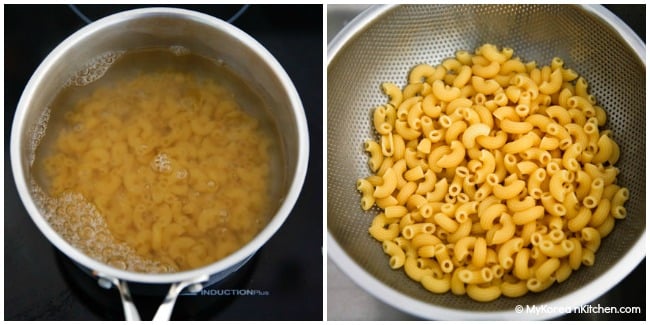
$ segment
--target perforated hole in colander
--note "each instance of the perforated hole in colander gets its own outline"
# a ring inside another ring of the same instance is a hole
[[[396,7],[372,22],[339,50],[328,66],[327,125],[327,191],[328,231],[349,257],[369,274],[393,289],[419,301],[450,309],[481,311],[512,311],[516,304],[542,304],[566,295],[589,284],[618,262],[645,233],[645,65],[634,51],[618,33],[598,17],[578,6],[556,5],[416,5]],[[419,63],[437,64],[460,49],[472,51],[480,45],[487,42],[512,48],[524,61],[533,60],[547,65],[555,55],[563,58],[566,66],[572,68],[589,81],[589,89],[608,114],[607,128],[613,130],[613,136],[620,146],[618,183],[629,188],[632,197],[626,204],[628,218],[617,222],[613,233],[603,240],[594,266],[581,268],[566,281],[540,293],[530,293],[520,299],[502,298],[490,303],[477,303],[465,296],[431,294],[416,283],[408,279],[402,270],[394,271],[389,268],[380,244],[368,235],[368,227],[377,210],[362,212],[359,203],[359,194],[355,188],[355,180],[370,175],[363,147],[364,141],[373,137],[370,115],[373,108],[387,101],[379,88],[380,82],[389,81],[404,87],[409,69]]]

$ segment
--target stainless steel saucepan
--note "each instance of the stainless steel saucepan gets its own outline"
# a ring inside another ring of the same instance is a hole
[[[129,283],[158,284],[171,286],[154,319],[169,319],[177,296],[182,290],[197,291],[205,284],[211,284],[223,279],[246,263],[265,242],[280,228],[295,204],[306,176],[309,147],[309,136],[303,106],[293,83],[276,59],[257,41],[236,27],[214,17],[192,11],[170,8],[147,8],[123,12],[104,18],[86,26],[68,38],[52,51],[33,74],[20,99],[13,123],[11,137],[11,164],[19,195],[35,224],[53,245],[97,278],[99,285],[106,287],[116,286],[120,291],[127,320],[140,319],[129,292]],[[277,126],[284,164],[272,172],[281,175],[278,185],[280,193],[273,217],[265,228],[246,245],[223,259],[200,268],[175,273],[151,274],[121,270],[89,257],[66,241],[51,227],[33,196],[31,166],[35,148],[32,144],[34,133],[41,129],[39,119],[66,81],[79,72],[91,60],[106,53],[152,48],[171,48],[182,48],[205,57],[224,62],[266,101]]]

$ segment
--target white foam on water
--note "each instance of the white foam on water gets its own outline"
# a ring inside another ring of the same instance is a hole
[[[191,53],[191,51],[187,48],[183,46],[179,45],[173,45],[169,47],[169,50],[174,54],[178,56],[187,55]]]
[[[126,243],[118,242],[112,235],[104,218],[94,205],[88,202],[80,193],[64,193],[60,197],[54,198],[47,195],[36,182],[32,180],[31,185],[32,196],[46,220],[50,223],[51,227],[69,243],[91,258],[119,269],[136,272],[151,273],[165,273],[177,271],[174,267],[157,261],[144,258]]]
[[[36,124],[32,127],[29,133],[30,135],[30,139],[28,155],[28,161],[30,166],[33,166],[36,154],[36,151],[46,133],[47,127],[50,117],[51,111],[49,107],[46,107],[39,117]]]
[[[172,167],[170,158],[164,153],[158,153],[154,158],[151,163],[150,165],[153,170],[160,173],[169,173],[172,171]]]
[[[70,86],[85,86],[99,79],[103,76],[113,63],[114,63],[127,51],[111,51],[98,56],[93,59],[81,69],[77,72],[64,84],[64,88]]]

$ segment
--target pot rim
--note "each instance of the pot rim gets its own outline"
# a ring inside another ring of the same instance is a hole
[[[108,276],[132,282],[161,284],[178,282],[199,277],[207,274],[211,275],[226,271],[251,256],[271,238],[286,220],[297,201],[306,177],[309,154],[309,133],[303,105],[295,86],[284,69],[273,55],[256,40],[240,29],[218,18],[202,13],[186,9],[174,8],[149,7],[124,11],[105,17],[85,26],[67,38],[48,54],[31,77],[20,98],[15,115],[11,131],[10,148],[12,170],[19,195],[25,208],[33,221],[45,237],[63,253],[81,265],[90,269],[94,275]],[[53,63],[59,60],[79,42],[98,31],[126,21],[144,18],[153,16],[169,16],[184,20],[189,20],[204,24],[236,38],[257,55],[261,57],[281,82],[291,104],[299,137],[297,145],[297,163],[288,190],[275,214],[263,230],[258,233],[254,238],[236,251],[224,258],[208,265],[199,268],[173,273],[143,273],[121,270],[100,262],[88,256],[70,244],[51,228],[48,222],[40,213],[31,197],[23,164],[25,158],[21,154],[21,133],[25,126],[25,117],[35,92]]]

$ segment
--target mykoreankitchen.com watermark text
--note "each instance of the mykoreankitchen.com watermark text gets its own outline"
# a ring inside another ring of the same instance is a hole
[[[639,314],[643,312],[640,306],[604,306],[600,304],[594,305],[587,304],[580,306],[559,306],[542,304],[540,305],[516,305],[514,309],[516,313],[521,314],[523,313],[539,315],[544,314],[567,314],[571,313],[576,314]]]
[[[193,293],[189,292],[185,292],[180,295],[186,296],[269,296],[270,294],[269,290],[249,289],[201,289],[203,290]]]

